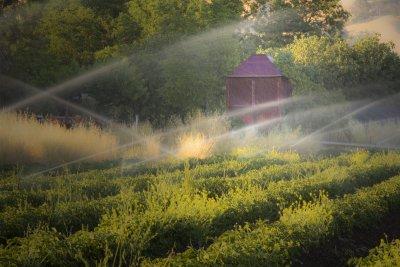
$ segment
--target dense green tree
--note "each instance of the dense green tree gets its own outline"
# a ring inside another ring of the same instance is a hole
[[[311,1],[307,0],[273,0],[272,2],[274,7],[289,7],[293,8],[298,11],[304,22],[308,24],[316,31],[321,33],[334,34],[340,32],[343,28],[350,15],[343,7],[340,0],[315,0]]]
[[[240,53],[240,48],[238,40],[229,36],[225,36],[216,40],[206,35],[201,37],[188,40],[177,45],[168,50],[165,57],[162,62],[163,75],[165,80],[160,93],[165,101],[177,115],[184,117],[185,114],[198,110],[208,111],[225,109],[225,78],[241,60]]]
[[[51,2],[46,8],[45,12],[40,22],[38,30],[40,34],[44,36],[48,41],[48,50],[51,54],[60,59],[66,64],[75,61],[82,65],[87,65],[93,63],[94,53],[105,45],[103,42],[103,29],[100,21],[92,10],[82,5],[79,0],[63,1],[56,0]]]
[[[204,19],[204,15],[203,13],[206,5],[206,1],[188,0],[183,1],[179,0],[131,0],[129,3],[129,12],[135,21],[136,20],[143,29],[143,37],[146,38],[157,34],[169,32],[193,32],[200,28],[204,27],[206,23]]]
[[[131,57],[137,66],[140,66],[140,71],[144,81],[147,92],[147,97],[146,102],[142,103],[140,111],[140,116],[141,120],[147,120],[159,127],[163,127],[173,113],[173,111],[163,98],[161,94],[160,89],[165,82],[164,75],[161,62],[162,58],[161,53],[157,48],[145,50],[141,45],[131,51]],[[148,43],[145,47],[152,47]],[[160,40],[161,43],[166,41]]]
[[[111,37],[112,39],[114,44],[132,44],[140,37],[141,29],[139,25],[129,14],[125,13],[120,13],[118,17],[113,20],[111,30]]]
[[[350,14],[344,10],[339,0],[317,1],[295,0],[260,0],[253,2],[244,1],[248,8],[247,16],[250,16],[250,20],[253,24],[243,33],[243,38],[254,42],[256,46],[264,48],[271,47],[283,46],[293,41],[295,37],[317,35],[333,35],[342,31],[343,27]]]
[[[304,66],[304,70],[311,79],[329,89],[333,89],[343,85],[354,82],[355,76],[353,75],[357,70],[357,66],[353,56],[352,48],[348,44],[347,42],[339,37],[331,38],[324,36],[322,37],[312,36],[307,38],[300,38],[289,44],[287,48],[293,56],[295,63]]]
[[[126,11],[126,7],[128,0],[111,0],[113,1],[107,0],[81,0],[81,2],[84,6],[89,8],[95,12],[103,17],[105,17],[109,16],[113,18],[117,17],[120,13]]]
[[[351,98],[358,98],[362,96],[378,97],[384,95],[395,94],[400,93],[400,57],[394,50],[394,44],[390,42],[380,42],[380,38],[379,35],[370,35],[370,36],[358,39],[352,47],[355,60],[358,67],[353,75],[357,75],[356,80],[352,87],[347,88],[346,95]]]
[[[400,79],[400,56],[394,51],[395,45],[391,42],[380,42],[380,35],[376,34],[360,38],[356,40],[352,47],[356,63],[359,67],[359,78],[361,81],[382,80],[391,80]]]
[[[273,11],[268,7],[267,7],[259,11],[249,30],[244,32],[243,37],[247,42],[252,42],[255,47],[260,47],[264,48],[271,47],[279,47],[291,43],[294,39],[296,37],[312,32],[312,28],[302,20],[301,16],[293,9],[284,9]]]
[[[214,0],[209,4],[208,9],[209,9],[208,20],[211,25],[214,25],[222,23],[227,23],[238,20],[243,13],[244,9],[243,2],[240,0]]]
[[[98,23],[101,25],[102,32],[101,33],[101,43],[107,47],[110,46],[114,46],[118,47],[120,45],[130,44],[138,38],[140,34],[140,30],[138,25],[127,12],[128,4],[128,0],[117,0],[113,1],[103,0],[80,0],[83,6],[94,12]]]
[[[335,91],[352,98],[384,95],[399,91],[400,64],[398,55],[394,53],[392,44],[380,42],[378,36],[368,36],[349,43],[340,37],[340,33],[349,15],[342,7],[339,0],[250,0],[118,0],[114,1],[98,0],[48,0],[4,1],[0,2],[1,21],[0,26],[0,72],[7,75],[44,88],[57,83],[90,68],[113,62],[120,62],[110,72],[87,83],[78,88],[79,92],[87,92],[95,101],[95,108],[102,113],[123,120],[130,120],[133,115],[139,115],[142,120],[148,119],[160,127],[172,116],[184,117],[195,110],[211,111],[225,108],[225,95],[224,90],[225,78],[239,62],[260,47],[274,56],[276,63],[291,80],[295,87],[295,94],[322,93]],[[15,101],[24,94],[8,86],[0,92],[2,105]],[[245,23],[230,23],[239,21],[241,17],[246,18]]]
[[[134,114],[141,114],[141,111],[147,100],[147,90],[145,81],[139,67],[135,63],[128,59],[122,59],[113,65],[114,66],[107,74],[90,81],[83,85],[83,92],[85,92],[95,99],[95,106],[101,114],[105,114],[113,118],[129,121]]]
[[[54,83],[67,77],[77,70],[77,65],[73,61],[68,66],[64,64],[47,49],[48,44],[46,38],[38,29],[38,24],[43,15],[43,7],[40,5],[32,5],[25,7],[10,11],[3,15],[3,19],[0,25],[0,58],[1,56],[0,72],[13,77],[38,86],[46,86]]]
[[[325,92],[327,90],[324,86],[313,79],[317,74],[317,70],[314,68],[310,68],[306,65],[296,63],[292,52],[286,48],[280,48],[276,49],[272,49],[260,50],[257,52],[270,55],[273,58],[274,62],[283,72],[289,78],[292,85],[295,89],[293,93],[295,96],[302,95],[306,95]]]
[[[129,12],[135,21],[137,21],[143,30],[143,37],[147,38],[151,36],[163,33],[175,32],[180,33],[193,33],[219,23],[223,22],[227,22],[238,19],[243,11],[243,3],[239,0],[235,0],[231,1],[223,0],[206,1],[202,0],[131,0],[129,3]]]

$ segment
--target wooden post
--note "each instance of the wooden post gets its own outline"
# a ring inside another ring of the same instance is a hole
[[[255,82],[253,78],[252,81],[252,108],[254,108],[256,104],[255,88]],[[256,121],[256,114],[255,116],[254,111],[253,109],[252,123],[255,123]]]
[[[135,116],[135,126],[137,129],[139,122],[139,116],[137,113]]]

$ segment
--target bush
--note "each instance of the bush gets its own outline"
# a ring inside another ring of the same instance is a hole
[[[314,36],[298,38],[292,43],[283,48],[262,50],[260,52],[270,54],[275,58],[275,62],[291,80],[295,87],[294,94],[321,93],[324,88],[331,91],[338,89],[348,98],[355,99],[369,97],[379,97],[398,92],[398,87],[395,89],[399,79],[400,59],[399,55],[394,51],[394,45],[389,42],[381,42],[379,35],[367,35],[357,39],[351,44],[345,40],[339,37],[332,38],[324,36],[322,37]],[[389,83],[394,83],[394,85],[388,86],[381,86]],[[361,87],[355,91],[354,86]],[[372,82],[375,86],[369,86]]]
[[[368,256],[361,258],[357,258],[349,260],[349,265],[356,266],[400,266],[400,240],[397,239],[390,243],[382,239],[380,245],[370,250]]]

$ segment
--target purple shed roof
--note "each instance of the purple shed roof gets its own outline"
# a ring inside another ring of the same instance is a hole
[[[270,59],[267,55],[258,54],[251,56],[245,61],[240,64],[229,77],[268,77],[283,76],[282,72],[272,63]]]

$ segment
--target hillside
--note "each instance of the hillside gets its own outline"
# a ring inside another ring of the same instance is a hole
[[[376,32],[382,35],[382,41],[391,41],[395,43],[397,52],[400,53],[400,31],[399,33],[400,25],[400,18],[398,17],[387,15],[388,16],[383,16],[372,20],[367,22],[359,23],[346,26],[346,30],[350,36],[356,36],[363,33],[371,33]]]
[[[382,41],[391,41],[395,43],[397,53],[400,53],[400,17],[392,15],[386,15],[382,16],[373,18],[369,21],[351,24],[347,25],[345,29],[349,34],[351,36],[356,36],[363,33],[372,33],[376,32],[382,35]],[[345,9],[346,9],[352,13],[353,4],[357,1],[353,0],[342,0],[341,2]]]

